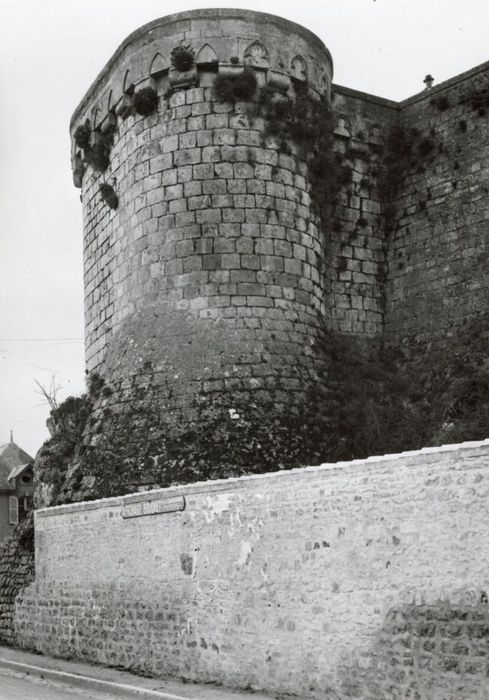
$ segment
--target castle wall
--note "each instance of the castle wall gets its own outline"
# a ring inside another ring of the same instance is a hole
[[[386,294],[385,337],[392,345],[404,340],[424,343],[441,340],[453,334],[466,322],[476,318],[486,311],[489,298],[489,270],[487,236],[489,213],[489,145],[487,88],[489,79],[489,65],[487,63],[401,103],[400,120],[411,155],[405,162],[404,179],[396,204],[395,223],[387,241],[388,267]]]
[[[15,638],[22,646],[48,654],[87,659],[156,675],[171,674],[192,680],[295,694],[302,698],[362,697],[368,700],[390,700],[410,697],[467,700],[484,697],[487,679],[487,637],[489,628],[487,552],[489,441],[251,477],[207,482],[92,502],[56,507],[36,512],[36,581],[16,599]]]
[[[109,167],[103,176],[89,165],[82,182],[85,235],[86,341],[87,370],[101,372],[112,389],[111,406],[129,404],[142,393],[153,408],[160,407],[167,419],[180,429],[192,423],[201,407],[215,396],[234,407],[236,399],[245,404],[272,402],[277,409],[303,405],[305,389],[317,380],[312,352],[325,311],[325,282],[318,268],[324,258],[324,239],[311,212],[307,167],[296,154],[282,154],[275,139],[266,137],[264,118],[249,116],[249,103],[220,103],[211,88],[217,73],[249,66],[255,71],[259,84],[282,85],[306,78],[314,91],[328,93],[332,69],[330,56],[321,42],[308,31],[279,18],[253,12],[220,10],[184,13],[151,23],[131,36],[111,60],[80,105],[72,121],[73,131],[88,118],[93,126],[104,125],[110,104],[119,110],[131,83],[138,89],[151,83],[159,94],[158,113],[147,117],[134,115],[118,119]],[[196,53],[196,66],[188,77],[175,76],[170,65],[171,50],[181,42],[190,44]],[[111,210],[102,200],[98,187],[103,180],[112,183],[120,201],[118,210]],[[170,97],[167,92],[179,79],[188,82]]]
[[[326,298],[328,323],[333,330],[369,338],[379,338],[383,333],[384,293],[386,250],[384,228],[381,213],[382,204],[378,184],[381,154],[385,140],[391,128],[398,120],[398,107],[396,103],[343,87],[333,85],[333,105],[337,126],[335,131],[336,151],[341,154],[352,171],[351,182],[343,189],[332,226],[327,233]]]

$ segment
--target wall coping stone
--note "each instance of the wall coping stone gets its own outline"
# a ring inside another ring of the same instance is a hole
[[[301,467],[288,470],[205,481],[167,487],[139,493],[68,504],[40,509],[35,511],[35,518],[41,518],[103,508],[121,506],[139,499],[145,496],[151,500],[161,497],[169,498],[173,496],[219,492],[230,490],[236,485],[247,488],[263,486],[269,481],[285,478],[300,478],[302,474],[319,473],[333,473],[340,470],[353,469],[361,469],[367,477],[368,472],[365,468],[370,466],[374,468],[378,464],[398,461],[407,459],[415,464],[419,464],[418,457],[431,456],[430,462],[442,461],[447,453],[455,453],[460,452],[469,453],[474,450],[477,455],[487,453],[489,466],[489,438],[481,441],[469,441],[462,443],[450,444],[434,447],[427,447],[417,450],[369,457],[362,459],[332,463],[325,463],[317,466]],[[409,461],[402,466],[410,466]]]
[[[359,99],[365,102],[369,102],[387,107],[397,111],[400,109],[400,103],[396,101],[374,95],[355,89],[350,88],[339,84],[333,83],[332,86],[333,100],[335,93]]]
[[[489,70],[489,60],[483,63],[444,81],[434,86],[430,89],[426,89],[398,103],[401,109],[426,99],[431,99],[435,96],[464,82],[480,73],[483,73]]]

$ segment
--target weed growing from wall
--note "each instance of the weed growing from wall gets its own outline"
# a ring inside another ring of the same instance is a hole
[[[171,63],[176,70],[180,72],[186,72],[191,69],[194,63],[194,52],[190,45],[179,45],[172,50],[171,55]]]
[[[91,143],[84,151],[84,161],[92,166],[96,170],[103,172],[108,168],[110,161],[110,154],[113,142],[113,132],[104,133],[100,131],[95,131],[92,136]]]
[[[153,87],[145,87],[135,92],[132,99],[134,108],[137,113],[145,117],[150,115],[156,111],[158,106],[158,96]]]
[[[237,101],[250,101],[255,97],[257,90],[257,82],[256,77],[253,71],[249,69],[245,69],[244,71],[236,76],[228,76],[218,75],[215,80],[213,85],[214,95],[217,100],[221,102],[228,102],[233,104]]]
[[[110,184],[106,183],[99,184],[99,190],[103,199],[106,203],[111,209],[117,209],[119,202],[118,197],[113,188]]]
[[[91,132],[90,123],[88,120],[82,125],[78,126],[74,133],[74,139],[77,147],[84,150],[90,148]]]
[[[100,396],[104,385],[103,380],[96,374],[92,374],[88,381],[88,390],[86,394],[80,397],[69,396],[56,410],[51,411],[49,423],[51,438],[45,442],[37,454],[34,465],[35,504],[37,508],[67,502],[66,490],[67,474],[84,448],[83,439],[84,432],[92,414],[94,405]]]
[[[489,108],[489,89],[484,86],[472,89],[460,97],[459,104],[469,104],[472,110],[476,112],[480,116],[484,116]]]
[[[438,111],[443,112],[450,108],[450,101],[448,97],[446,96],[441,96],[431,101],[431,103]]]

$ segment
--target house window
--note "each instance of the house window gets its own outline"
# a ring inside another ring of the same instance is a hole
[[[16,525],[19,521],[19,517],[18,498],[15,496],[9,496],[9,524]]]

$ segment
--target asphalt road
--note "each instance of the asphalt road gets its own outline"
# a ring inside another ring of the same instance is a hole
[[[77,700],[80,698],[87,700],[106,700],[109,696],[105,694],[96,694],[76,688],[70,685],[60,685],[38,679],[31,677],[22,676],[18,674],[7,674],[1,671],[0,676],[0,700]]]

